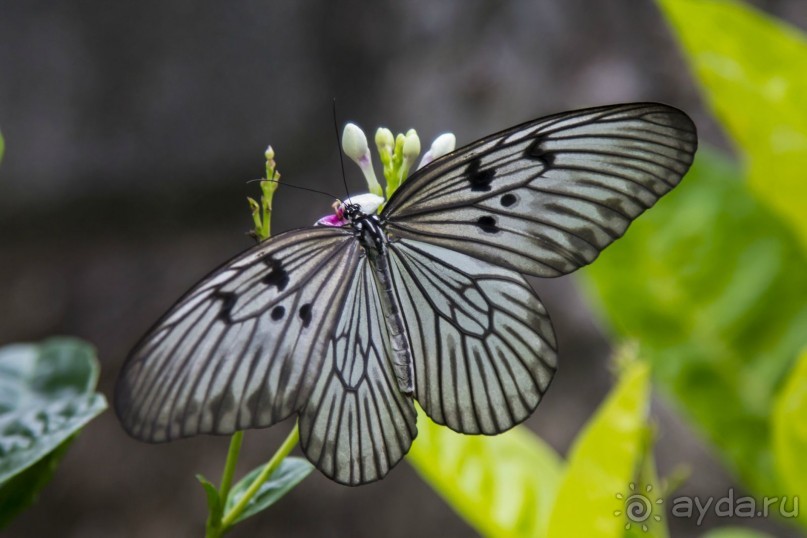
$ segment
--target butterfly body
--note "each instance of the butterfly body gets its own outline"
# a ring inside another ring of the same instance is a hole
[[[409,345],[409,340],[394,289],[393,280],[389,264],[387,244],[388,240],[379,217],[375,215],[365,215],[357,205],[347,204],[345,211],[356,236],[371,267],[378,290],[383,313],[391,344],[392,355],[390,364],[394,370],[399,389],[409,396],[414,392],[414,363]]]
[[[498,434],[525,420],[537,408],[557,369],[557,344],[548,313],[524,276],[549,277],[564,275],[592,262],[601,251],[625,233],[629,224],[681,181],[693,160],[697,144],[695,125],[682,111],[657,103],[629,103],[562,113],[530,121],[485,138],[435,160],[405,179],[376,216],[350,203],[344,209],[349,221],[342,226],[302,228],[279,234],[225,263],[192,288],[148,331],[129,356],[120,375],[115,396],[115,410],[128,433],[143,441],[160,442],[203,433],[228,434],[237,430],[269,426],[297,414],[301,448],[318,469],[337,482],[356,486],[382,478],[406,453],[417,434],[414,399],[433,421],[465,434]]]

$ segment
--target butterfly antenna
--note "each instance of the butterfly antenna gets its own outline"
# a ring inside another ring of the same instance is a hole
[[[281,182],[277,180],[273,179],[257,178],[259,179],[255,179],[249,180],[245,183],[251,183],[256,182],[267,181],[277,183],[286,187],[307,191],[327,196],[332,199],[339,199],[339,197],[327,192],[307,187],[300,186],[288,183],[288,182]]]
[[[346,180],[345,170],[344,165],[343,153],[340,142],[338,124],[337,120],[336,105],[336,99],[334,96],[332,103],[333,122],[334,126],[337,144],[338,151],[340,160],[341,171],[346,194],[348,202],[352,203],[349,192],[348,186]]]

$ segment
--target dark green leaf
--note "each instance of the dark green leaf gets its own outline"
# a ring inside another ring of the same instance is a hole
[[[39,492],[51,479],[57,467],[75,436],[72,436],[44,457],[31,466],[0,485],[0,530],[4,527],[19,513],[31,504],[36,501]]]
[[[264,510],[281,498],[305,478],[315,468],[307,460],[295,457],[286,457],[250,501],[247,506],[234,523],[241,521]],[[228,496],[225,513],[229,512],[240,500],[244,494],[264,468],[262,466],[255,469],[235,485]]]
[[[15,344],[0,349],[0,485],[36,463],[62,444],[90,420],[106,408],[104,396],[93,393],[99,369],[93,347],[77,339],[55,338],[40,344]]]

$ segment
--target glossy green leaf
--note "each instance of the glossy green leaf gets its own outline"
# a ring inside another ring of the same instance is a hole
[[[649,370],[646,363],[635,361],[625,365],[618,383],[574,442],[549,521],[548,536],[559,538],[573,536],[622,537],[626,524],[625,514],[626,498],[635,492],[630,489],[647,439],[646,423],[649,404]]]
[[[773,398],[792,361],[807,339],[807,258],[790,230],[745,187],[736,168],[702,147],[693,168],[681,185],[635,222],[629,231],[584,272],[607,321],[621,337],[639,340],[659,387],[674,399],[695,425],[717,446],[730,467],[735,470],[746,485],[761,495],[779,492],[770,443],[770,411]]]
[[[0,520],[7,521],[16,510],[31,502],[39,489],[48,481],[69,440],[89,421],[107,408],[103,395],[94,393],[99,369],[94,350],[91,346],[77,339],[55,338],[40,344],[17,344],[0,348],[0,497],[6,502],[0,503]]]
[[[264,510],[280,499],[311,473],[314,468],[312,464],[305,459],[296,457],[285,457],[266,482],[262,484],[259,490],[233,524],[243,520]],[[225,513],[229,512],[239,501],[250,486],[265,467],[261,466],[254,469],[234,486],[230,492],[226,504]]]
[[[773,443],[776,466],[787,494],[807,500],[807,350],[804,350],[782,389],[776,398],[773,415]]]
[[[455,510],[480,533],[487,536],[543,536],[560,475],[561,463],[555,451],[527,429],[520,426],[497,436],[470,436],[456,433],[431,421],[422,410],[418,408],[418,435],[406,459],[417,471],[446,501]]]
[[[748,166],[750,184],[756,195],[785,218],[807,250],[807,184],[804,180],[804,165],[807,153],[807,37],[796,29],[740,2],[721,0],[660,0],[660,4],[684,46],[688,58],[714,112],[739,146]]]

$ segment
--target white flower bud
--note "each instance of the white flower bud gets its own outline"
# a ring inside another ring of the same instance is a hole
[[[421,149],[420,139],[414,129],[410,129],[406,134],[406,135],[403,147],[403,156],[405,160],[414,161],[420,153]]]
[[[379,195],[383,194],[383,190],[378,182],[373,169],[371,155],[365,134],[359,127],[352,123],[348,123],[344,129],[342,139],[342,148],[345,154],[352,160],[358,164],[367,182],[369,188],[372,193]]]
[[[445,133],[440,135],[435,139],[430,148],[424,155],[418,167],[420,168],[441,157],[455,150],[456,142],[456,136],[452,133]]]
[[[370,153],[366,137],[363,131],[359,127],[352,123],[348,123],[343,130],[342,143],[342,148],[345,154],[355,162],[361,166],[361,162],[370,158]]]
[[[421,147],[419,138],[414,129],[410,129],[403,138],[403,142],[401,150],[402,161],[400,167],[398,180],[396,187],[402,183],[408,176],[410,168],[411,168],[420,152]]]

